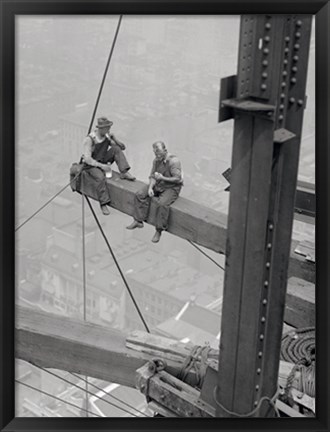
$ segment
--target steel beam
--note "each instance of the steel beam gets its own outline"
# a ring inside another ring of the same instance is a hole
[[[234,137],[226,254],[226,265],[220,347],[217,398],[217,416],[224,417],[239,415],[274,416],[274,411],[269,404],[263,404],[257,409],[263,396],[272,397],[276,391],[290,250],[304,103],[311,22],[311,16],[288,16],[256,15],[241,17],[241,25],[236,97],[231,106],[235,113]],[[274,139],[274,133],[279,130],[288,131],[283,134],[291,139]],[[275,106],[274,110],[256,110],[256,101],[262,106]],[[254,109],[248,110],[247,101],[251,101]],[[246,103],[238,103],[239,98]]]
[[[224,254],[226,249],[227,227],[227,216],[224,214],[182,197],[179,197],[177,201],[171,206],[170,213],[168,232],[184,239],[192,241],[199,245]],[[129,215],[133,215],[134,196],[137,191],[145,184],[140,181],[131,182],[119,180],[119,174],[113,171],[113,178],[106,181],[112,199],[111,206],[116,209]],[[293,276],[310,282],[315,283],[315,264],[308,261],[303,257],[295,253],[294,251],[298,243],[293,240],[290,261],[289,276]],[[97,199],[93,190],[87,183],[82,191],[88,196],[93,199]],[[151,210],[147,223],[155,225],[154,210],[154,203],[152,200],[151,206]]]

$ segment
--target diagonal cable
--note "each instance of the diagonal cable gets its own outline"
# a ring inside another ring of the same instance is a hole
[[[102,80],[99,91],[96,101],[90,124],[89,126],[88,133],[91,131],[95,116],[96,113],[103,88],[111,60],[116,43],[123,15],[120,15],[115,34],[110,51],[107,62]]]
[[[139,315],[144,325],[147,332],[150,333],[150,331],[146,322],[140,310],[132,292],[121,269],[119,264],[114,253],[106,236],[101,225],[91,204],[89,199],[85,194],[85,197],[92,213],[96,222],[105,241],[110,252],[119,272],[122,279],[130,296]]]
[[[83,196],[81,201],[82,205],[82,253],[83,261],[82,265],[83,289],[83,318],[85,322],[87,318],[86,301],[87,297],[86,276],[86,264],[85,251],[86,247],[85,240],[85,202]],[[85,387],[86,385],[86,392],[85,397],[86,403],[86,407],[88,410],[88,378],[86,375]],[[88,417],[88,413],[86,411],[86,417]]]
[[[122,19],[122,15],[120,15],[110,51],[99,90],[96,100],[90,123],[87,134],[88,135],[91,131],[101,96],[108,71],[113,53],[116,43]],[[83,261],[83,289],[84,317],[84,321],[86,321],[86,297],[87,293],[86,286],[86,276],[85,243],[85,222],[84,199],[84,194],[82,194],[82,239]],[[86,375],[86,399],[87,401],[88,384],[88,380]],[[84,177],[80,177],[83,179]]]
[[[85,389],[74,383],[73,383],[70,381],[53,372],[49,371],[49,370],[39,366],[37,366],[38,368],[47,373],[61,380],[66,383],[75,387],[82,391],[85,391]],[[116,408],[136,417],[137,417],[136,414],[132,413],[129,411],[109,401],[105,401],[110,405],[111,405]],[[99,396],[89,391],[87,391],[87,393],[99,399],[103,400],[102,397]]]
[[[105,391],[105,390],[98,386],[93,383],[89,382],[88,384],[98,390],[103,392],[103,393],[109,397],[110,397],[128,407],[136,411],[146,417],[150,417],[142,411],[139,410],[123,400]],[[82,380],[82,381],[86,382],[86,380],[80,376],[74,373],[70,372],[69,372],[71,375]],[[107,402],[106,399],[102,399],[106,402]]]
[[[122,19],[122,14],[120,16],[116,31],[107,62],[105,70],[100,87],[91,120],[88,131],[89,134],[91,131],[95,116],[98,106],[101,95],[108,70],[111,60],[116,42],[118,34]],[[76,180],[80,173],[78,173],[70,182],[59,191],[50,199],[15,229],[15,232],[19,230],[23,226],[35,216],[48,205],[59,195],[69,186]]]
[[[115,33],[107,61],[98,93],[95,104],[90,123],[88,130],[87,135],[91,132],[92,127],[95,117],[101,96],[103,89],[105,81],[109,68],[117,39],[123,15],[120,15]],[[84,321],[86,321],[86,280],[85,247],[85,221],[84,198],[85,194],[82,192],[82,243],[83,265],[83,286],[84,294],[83,292],[84,304]],[[82,186],[83,186],[83,182],[84,176],[81,176],[82,182]],[[82,191],[85,188],[81,187]]]
[[[79,172],[70,182],[59,191],[52,197],[43,205],[16,228],[15,227],[15,232],[19,230],[22,227],[35,216],[49,204],[59,195],[69,186],[75,181],[80,174]]]
[[[36,388],[26,383],[23,383],[23,382],[16,379],[15,378],[15,382],[36,391],[46,395],[59,401],[62,403],[66,404],[83,411],[88,412],[88,413],[98,417],[103,417],[95,413],[89,411],[83,408],[68,401],[62,399],[43,390],[39,389]]]
[[[223,267],[211,257],[201,249],[194,243],[192,241],[188,240],[189,243],[205,256],[210,260],[217,266],[223,270],[225,271],[224,267]]]

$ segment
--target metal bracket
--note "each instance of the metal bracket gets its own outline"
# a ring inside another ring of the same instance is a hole
[[[249,98],[243,99],[226,99],[221,102],[221,107],[231,108],[234,112],[238,112],[256,116],[260,116],[265,119],[273,121],[275,113],[276,108],[274,105],[262,103]]]
[[[266,104],[255,101],[251,99],[228,99],[222,101],[222,105],[230,107],[239,110],[252,113],[257,112],[269,112],[273,113],[275,111],[275,107],[274,105]]]
[[[158,359],[154,359],[137,370],[136,381],[136,388],[146,396],[147,401],[152,403],[151,406],[157,407],[157,411],[163,415],[170,416],[187,417],[215,417],[215,409],[211,406],[200,399],[200,392],[194,388],[174,377],[164,370],[166,365],[159,363]]]
[[[235,97],[237,89],[237,76],[233,75],[228,77],[222,78],[220,84],[220,100],[219,117],[218,121],[221,122],[230,119],[234,117],[234,113],[232,109],[222,104],[222,101],[225,100],[230,99]]]
[[[274,135],[274,143],[280,144],[288,141],[296,137],[296,134],[293,133],[284,128],[280,128],[280,129],[275,130]]]

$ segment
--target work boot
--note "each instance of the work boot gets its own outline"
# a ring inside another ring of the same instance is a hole
[[[130,225],[126,227],[127,229],[132,230],[136,228],[143,228],[144,225],[143,222],[138,221],[134,220]]]
[[[102,213],[104,214],[102,215],[110,215],[110,212],[106,204],[102,205],[100,205]]]
[[[161,235],[161,231],[156,230],[156,231],[151,241],[154,243],[158,243],[160,239]]]
[[[127,171],[128,172],[120,173],[120,177],[121,179],[125,179],[130,181],[134,181],[136,180],[136,176],[135,178],[131,173]]]

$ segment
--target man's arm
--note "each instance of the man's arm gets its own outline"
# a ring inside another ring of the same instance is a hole
[[[92,141],[91,137],[87,136],[84,141],[84,146],[83,161],[87,164],[91,166],[100,168],[105,171],[109,171],[109,167],[105,164],[103,164],[97,161],[93,158],[92,157]]]
[[[122,149],[120,150],[125,150],[126,148],[125,144],[120,141],[116,138],[114,134],[110,134],[109,136],[111,141],[112,139],[115,143],[116,144]]]
[[[157,173],[154,175],[157,180],[161,180],[168,183],[179,184],[183,183],[182,182],[182,172],[181,163],[177,157],[173,157],[170,159],[170,163],[169,165],[171,177],[166,177],[159,173]]]
[[[148,192],[149,196],[154,196],[153,187],[155,186],[156,182],[156,180],[154,176],[155,174],[156,164],[156,160],[154,160],[153,163],[151,171],[149,177],[149,187]]]

